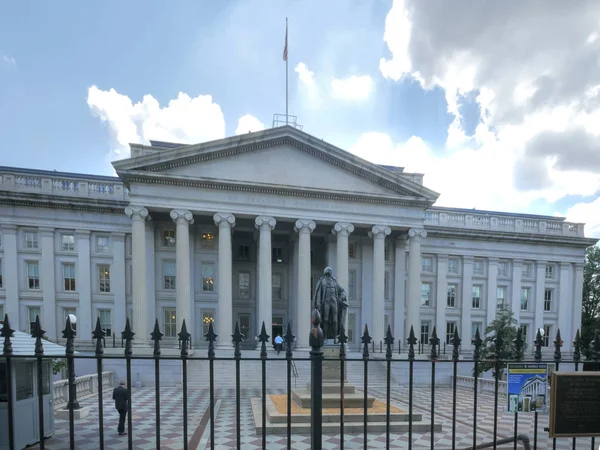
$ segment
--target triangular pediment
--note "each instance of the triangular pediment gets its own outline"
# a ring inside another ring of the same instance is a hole
[[[437,199],[438,194],[407,178],[364,160],[291,127],[280,127],[263,131],[201,144],[170,148],[166,147],[152,153],[112,163],[119,174],[127,183],[127,178],[135,174],[139,176],[145,174],[153,179],[160,177],[185,180],[209,180],[242,184],[339,192],[357,193],[372,196],[388,196],[414,199],[431,204]]]

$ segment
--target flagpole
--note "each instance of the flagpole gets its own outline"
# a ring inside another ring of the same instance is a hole
[[[289,119],[288,110],[288,59],[287,55],[289,54],[288,49],[288,19],[286,16],[286,43],[285,41],[286,49],[286,56],[285,60],[286,66],[286,87],[285,85],[286,93],[285,91],[286,99],[286,125],[288,125],[288,117]]]

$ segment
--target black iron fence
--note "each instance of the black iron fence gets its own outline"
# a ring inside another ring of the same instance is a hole
[[[406,341],[406,354],[403,359],[393,350],[395,341],[389,325],[383,343],[385,357],[374,360],[372,339],[366,325],[361,338],[362,356],[351,358],[347,353],[348,338],[343,329],[337,339],[338,356],[323,358],[323,338],[318,311],[312,313],[312,325],[309,342],[311,349],[308,357],[298,357],[293,350],[295,339],[289,323],[284,339],[287,393],[286,404],[286,436],[287,448],[293,448],[292,378],[297,378],[296,361],[310,361],[311,371],[310,381],[311,449],[318,450],[322,449],[323,431],[323,363],[329,361],[339,363],[339,434],[341,438],[339,447],[343,450],[345,437],[345,397],[346,369],[349,362],[360,361],[364,365],[364,378],[362,411],[364,449],[368,448],[368,394],[369,390],[368,365],[376,361],[384,361],[386,373],[385,400],[385,441],[387,449],[393,448],[391,439],[392,365],[408,365],[408,379],[400,381],[408,383],[408,411],[407,448],[412,449],[416,433],[413,427],[413,414],[415,407],[415,364],[429,364],[431,374],[430,397],[430,448],[439,450],[442,446],[436,444],[436,371],[440,365],[451,365],[452,395],[451,445],[445,448],[457,450],[457,394],[458,365],[467,363],[473,367],[473,401],[471,426],[472,442],[471,449],[494,448],[512,442],[516,450],[520,442],[524,449],[547,448],[545,444],[538,448],[538,411],[534,413],[533,437],[518,433],[518,412],[514,413],[513,436],[498,437],[498,411],[500,375],[507,363],[525,361],[523,354],[525,343],[520,332],[514,342],[515,354],[511,361],[500,358],[502,343],[500,338],[494,340],[495,353],[492,359],[480,359],[483,342],[478,330],[471,342],[473,349],[472,358],[466,359],[460,354],[461,340],[456,330],[449,345],[452,349],[451,359],[440,358],[440,341],[434,326],[429,343],[429,357],[421,360],[417,356],[425,351],[417,339],[412,328]],[[128,392],[128,404],[131,410],[132,360],[149,360],[154,362],[155,410],[155,440],[157,449],[161,449],[161,394],[160,363],[169,360],[180,361],[182,366],[182,398],[183,432],[181,448],[188,449],[188,362],[192,360],[208,361],[210,434],[209,447],[215,449],[215,361],[231,361],[235,369],[235,398],[236,448],[242,448],[241,417],[241,361],[259,361],[261,366],[261,418],[260,435],[263,448],[267,448],[267,363],[270,359],[266,348],[270,338],[263,323],[261,333],[256,337],[260,347],[259,357],[242,357],[241,344],[245,338],[237,324],[231,337],[234,351],[233,357],[217,357],[215,347],[218,338],[211,323],[205,338],[208,343],[206,356],[189,355],[191,336],[184,321],[178,336],[178,356],[161,355],[161,342],[163,335],[156,320],[151,337],[153,348],[151,354],[134,354],[134,336],[128,318],[122,336],[124,344],[123,355],[104,354],[105,337],[98,318],[93,336],[95,343],[94,355],[75,354],[75,332],[68,317],[62,335],[66,342],[64,357],[67,361],[69,394],[68,409],[69,442],[71,450],[76,448],[75,429],[75,413],[80,407],[77,397],[74,368],[76,359],[96,359],[98,386],[102,386],[103,361],[124,359]],[[0,331],[3,347],[0,365],[5,364],[6,400],[8,416],[8,444],[10,449],[15,448],[15,428],[12,363],[27,358],[36,360],[40,448],[45,449],[43,393],[43,362],[55,358],[44,354],[44,332],[38,317],[31,335],[35,340],[35,350],[33,355],[14,354],[11,338],[15,335],[6,314]],[[592,370],[600,370],[600,335],[597,331],[588,352],[583,351],[579,330],[573,342],[573,351],[568,360],[563,358],[561,351],[563,343],[558,329],[554,342],[554,354],[550,362],[542,359],[543,338],[538,330],[534,345],[534,361],[538,363],[553,363],[558,371],[561,364],[572,363],[576,371],[581,370],[584,363],[593,364]],[[486,443],[478,443],[478,381],[480,364],[493,369],[494,396],[493,440]],[[105,449],[103,398],[103,391],[98,389],[98,449]],[[132,414],[127,414],[128,449],[134,449]],[[573,437],[570,448],[597,450],[594,438],[583,447]],[[551,448],[556,448],[557,440],[553,439]],[[582,361],[582,352],[587,356]]]

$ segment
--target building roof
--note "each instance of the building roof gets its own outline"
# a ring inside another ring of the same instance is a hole
[[[35,345],[36,339],[32,337],[29,334],[18,331],[14,331],[14,334],[11,340],[13,351],[13,355],[20,356],[35,356]],[[65,347],[50,341],[42,340],[43,346],[44,356],[50,356],[65,357]]]

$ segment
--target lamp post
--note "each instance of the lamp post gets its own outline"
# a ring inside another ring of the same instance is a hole
[[[77,410],[81,408],[77,400],[75,377],[74,356],[74,339],[76,336],[76,332],[73,327],[77,321],[75,314],[69,314],[66,319],[66,324],[63,333],[63,337],[67,339],[66,350],[68,373],[69,399],[67,406],[67,410]]]

